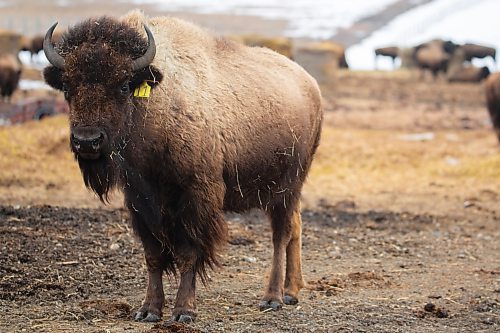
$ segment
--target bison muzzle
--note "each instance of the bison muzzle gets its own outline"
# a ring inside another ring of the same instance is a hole
[[[106,203],[110,190],[117,188],[123,191],[134,229],[143,244],[148,273],[148,284],[144,303],[135,316],[135,320],[156,321],[160,319],[164,302],[162,274],[181,275],[172,320],[191,321],[196,317],[195,289],[197,280],[207,283],[209,270],[220,265],[219,253],[228,241],[223,211],[241,212],[254,208],[262,209],[270,219],[272,229],[273,257],[269,281],[260,304],[261,309],[279,309],[283,303],[296,304],[302,286],[300,193],[319,141],[322,118],[321,96],[316,81],[294,62],[266,48],[252,48],[212,36],[192,24],[173,18],[147,18],[135,11],[119,19],[104,17],[84,21],[69,29],[55,47],[50,40],[55,25],[46,33],[44,50],[51,65],[43,71],[47,83],[63,92],[70,107],[69,119],[71,148],[82,172],[84,183]]]
[[[79,127],[72,130],[70,141],[72,149],[80,158],[87,159],[97,159],[100,157],[103,150],[107,145],[107,137],[106,133],[102,131],[98,128],[92,127]]]

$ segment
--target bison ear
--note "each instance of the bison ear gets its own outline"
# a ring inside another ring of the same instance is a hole
[[[136,72],[133,77],[131,81],[131,88],[134,89],[142,83],[142,82],[147,81],[149,85],[153,88],[157,86],[161,82],[163,78],[163,74],[154,66],[150,65]]]
[[[62,70],[58,68],[53,66],[49,66],[44,69],[43,74],[44,80],[45,80],[47,84],[56,89],[61,90],[63,89],[62,76],[63,72]]]

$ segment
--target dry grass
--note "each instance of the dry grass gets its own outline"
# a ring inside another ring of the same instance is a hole
[[[304,197],[307,204],[313,205],[322,199],[331,202],[348,198],[367,208],[374,208],[383,205],[406,210],[419,210],[424,207],[433,212],[441,212],[453,206],[460,207],[465,200],[478,197],[485,193],[494,193],[500,185],[500,157],[496,140],[490,131],[480,130],[448,130],[434,131],[434,140],[417,142],[402,140],[408,132],[397,130],[343,129],[335,129],[328,125],[324,128],[321,144],[304,191]],[[443,202],[443,198],[452,199]]]
[[[12,204],[62,204],[70,206],[94,206],[99,204],[88,191],[84,188],[79,169],[69,149],[69,130],[66,116],[56,116],[37,122],[28,122],[19,126],[5,127],[0,128],[0,202]]]

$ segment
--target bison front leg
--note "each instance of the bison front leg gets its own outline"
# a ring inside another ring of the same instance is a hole
[[[181,274],[181,278],[175,302],[175,305],[172,314],[172,321],[175,321],[188,323],[193,322],[196,317],[196,303],[195,299],[196,279],[196,274],[193,268]]]
[[[300,206],[298,202],[294,208],[279,207],[273,210],[270,214],[273,236],[273,255],[271,271],[268,285],[263,298],[260,304],[260,309],[263,310],[270,308],[277,310],[281,308],[283,303],[290,304],[296,304],[298,301],[298,292],[302,288],[303,284],[301,268],[301,231]],[[285,262],[286,264],[286,278],[285,275]]]
[[[143,222],[141,217],[135,212],[131,212],[132,218],[132,223],[135,231],[140,238],[143,244],[145,257],[148,273],[148,282],[146,294],[143,304],[134,316],[134,320],[139,321],[152,322],[156,322],[160,320],[164,303],[164,294],[162,278],[163,273],[166,263],[173,260],[169,255],[169,250],[163,248],[162,245],[154,236]]]
[[[164,303],[164,294],[162,280],[162,270],[150,270],[149,265],[148,266],[148,284],[145,299],[140,309],[136,313],[133,319],[137,321],[152,322],[158,322],[161,318],[162,310]]]
[[[222,213],[222,209],[225,185],[222,181],[215,180],[205,183],[193,183],[189,189],[184,192],[178,204],[182,209],[178,212],[177,231],[177,242],[175,248],[175,259],[178,270],[181,274],[180,282],[172,315],[172,321],[191,322],[196,318],[196,306],[195,299],[196,277],[200,276],[203,282],[207,282],[207,270],[218,266],[218,251],[226,244],[227,234],[226,225]]]

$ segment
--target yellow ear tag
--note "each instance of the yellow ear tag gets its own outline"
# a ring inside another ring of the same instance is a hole
[[[150,96],[151,86],[146,82],[148,81],[143,81],[143,83],[138,87],[134,90],[134,97],[148,98]]]

